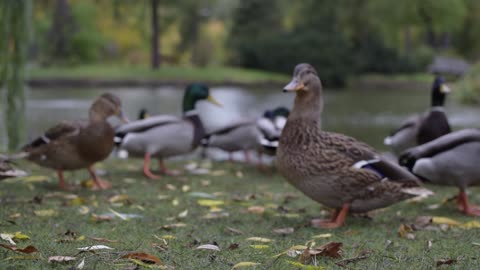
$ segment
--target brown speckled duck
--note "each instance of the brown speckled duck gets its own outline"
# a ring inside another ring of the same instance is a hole
[[[122,114],[120,98],[110,93],[106,93],[97,98],[89,109],[89,120],[64,121],[49,129],[41,136],[22,148],[23,151],[27,153],[27,159],[41,166],[51,168],[57,170],[60,188],[66,189],[63,173],[64,170],[74,170],[87,168],[97,187],[101,189],[105,189],[109,187],[109,183],[100,179],[95,173],[92,165],[97,162],[103,160],[108,157],[114,146],[113,140],[114,136],[114,130],[106,120],[111,116],[117,116],[124,121],[126,121]]]
[[[321,115],[323,107],[322,92],[322,85],[315,69],[310,64],[300,64],[295,67],[292,81],[285,87],[284,92],[295,92],[296,96],[293,107],[279,141],[279,146],[277,150],[277,166],[281,174],[295,187],[312,199],[328,207],[336,209],[332,219],[327,221],[316,219],[312,220],[312,225],[316,227],[329,228],[336,228],[342,225],[348,212],[360,213],[388,206],[399,201],[421,195],[427,195],[433,192],[421,187],[416,177],[403,168],[380,157],[374,149],[364,143],[342,134],[323,131],[321,127]]]

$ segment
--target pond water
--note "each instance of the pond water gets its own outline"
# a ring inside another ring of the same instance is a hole
[[[429,88],[424,91],[401,89],[397,91],[363,90],[348,90],[330,91],[325,90],[325,109],[323,115],[323,126],[325,130],[340,132],[353,136],[370,144],[382,150],[386,150],[382,143],[385,136],[408,116],[425,110],[429,104],[430,96]],[[28,90],[27,115],[28,137],[32,138],[40,134],[49,127],[62,120],[69,119],[86,118],[88,114],[88,109],[93,99],[100,94],[107,91],[117,94],[123,101],[125,114],[131,119],[136,119],[139,109],[146,108],[151,115],[160,114],[169,114],[180,115],[183,89],[171,87],[153,88],[75,89],[32,89]],[[206,102],[200,102],[197,107],[207,129],[212,130],[240,118],[260,116],[265,109],[281,106],[291,107],[294,97],[292,93],[282,93],[280,89],[265,90],[247,89],[235,87],[213,87],[210,93],[223,104],[221,108]],[[450,96],[447,103],[447,113],[455,129],[467,127],[480,127],[480,108],[463,106],[457,103]],[[5,141],[0,138],[0,142]]]

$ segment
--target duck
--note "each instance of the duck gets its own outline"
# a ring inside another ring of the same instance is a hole
[[[423,114],[409,118],[398,128],[392,132],[389,136],[384,139],[384,144],[390,147],[394,153],[398,155],[408,148],[423,144],[433,140],[451,132],[451,128],[445,112],[444,104],[447,96],[452,90],[446,85],[444,78],[441,75],[437,74],[433,82],[431,90],[431,106],[429,110]]]
[[[12,161],[6,156],[0,154],[0,180],[3,180],[9,178],[20,177],[28,175],[25,171],[17,169],[12,166]]]
[[[128,151],[129,155],[144,158],[143,172],[146,177],[154,180],[161,179],[161,176],[151,172],[150,167],[150,162],[152,157],[157,158],[159,162],[161,173],[168,175],[178,175],[179,172],[168,170],[163,161],[165,158],[187,154],[191,152],[198,147],[202,139],[206,134],[203,124],[195,108],[197,102],[205,100],[216,105],[221,106],[221,104],[212,97],[207,85],[199,83],[194,83],[186,87],[183,99],[183,118],[170,115],[163,115],[151,116],[145,119],[135,121],[119,126],[115,131],[116,142],[120,148]]]
[[[44,134],[36,138],[28,144],[22,147],[22,153],[25,153],[25,158],[30,161],[38,165],[56,170],[59,181],[59,187],[62,189],[69,189],[65,182],[63,172],[71,170],[87,169],[94,181],[96,187],[100,189],[107,189],[111,184],[99,178],[96,174],[93,168],[94,164],[107,158],[110,154],[114,146],[113,142],[114,134],[114,130],[107,120],[110,116],[116,116],[125,122],[129,120],[123,116],[121,100],[117,96],[110,93],[105,93],[98,97],[92,104],[89,110],[89,116],[88,120],[84,120],[64,121],[47,130]]]
[[[263,136],[261,139],[261,152],[271,156],[274,156],[276,152],[276,148],[278,147],[278,141],[280,137],[282,131],[286,123],[286,121],[290,112],[289,108],[283,107],[278,107],[272,110],[267,110],[264,114],[264,118],[269,119],[275,130],[275,132],[270,132],[269,136]]]
[[[399,163],[407,167],[416,175],[421,179],[433,184],[455,186],[459,188],[459,192],[457,196],[457,204],[459,209],[463,214],[471,216],[480,216],[480,208],[469,203],[466,189],[470,186],[475,186],[480,185],[480,153],[480,129],[476,128],[472,128],[453,132],[443,136],[425,144],[408,149],[402,153],[399,159]]]
[[[277,169],[288,182],[307,196],[317,202],[335,210],[330,220],[315,219],[311,221],[312,226],[323,228],[337,228],[343,225],[348,213],[364,213],[372,210],[386,207],[403,200],[419,196],[426,196],[433,193],[421,186],[421,182],[406,169],[393,162],[385,159],[373,148],[364,143],[346,135],[322,130],[321,119],[323,108],[323,93],[321,80],[313,66],[307,63],[301,63],[295,67],[292,81],[285,86],[283,91],[289,93],[295,93],[294,104],[280,138],[276,158]]]

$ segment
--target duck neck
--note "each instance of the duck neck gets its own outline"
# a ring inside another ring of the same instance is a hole
[[[443,93],[441,93],[439,89],[434,88],[432,91],[431,102],[431,107],[443,107],[445,102],[446,95]]]
[[[295,119],[310,120],[318,122],[319,126],[321,123],[321,114],[323,110],[323,106],[322,91],[321,89],[315,90],[311,90],[298,92],[295,99],[293,108],[289,116],[289,119]]]
[[[107,117],[106,117],[102,114],[97,112],[94,110],[90,110],[89,113],[89,118],[90,122],[105,122]]]
[[[193,133],[192,148],[196,148],[200,143],[203,138],[206,134],[203,124],[196,110],[191,110],[189,111],[184,113],[184,119],[190,122],[193,126]]]

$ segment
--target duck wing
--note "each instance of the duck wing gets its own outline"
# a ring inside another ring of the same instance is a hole
[[[168,124],[183,121],[179,117],[168,115],[158,115],[160,116],[155,116],[127,123],[117,127],[115,131],[117,136],[120,134],[125,134],[131,132],[142,132],[150,129],[156,127]]]
[[[402,153],[399,159],[399,164],[406,166],[411,169],[414,165],[416,161],[421,158],[425,158],[434,156],[439,153],[447,151],[462,144],[472,142],[476,142],[480,141],[480,129],[476,128],[466,129],[450,133],[427,143],[408,149]]]
[[[437,111],[431,110],[433,111],[428,112],[425,117],[421,121],[418,129],[417,140],[417,144],[420,145],[431,141],[442,136],[451,132],[451,128],[447,118],[443,111]]]
[[[392,181],[409,182],[413,181],[420,185],[420,183],[416,177],[404,168],[388,160],[380,155],[370,146],[351,137],[341,134],[331,133],[327,133],[328,138],[327,142],[336,152],[338,159],[345,159],[350,161],[350,166],[356,169],[373,171],[378,174],[383,178],[386,178]]]
[[[64,121],[56,125],[49,129],[42,135],[36,138],[30,143],[21,148],[25,150],[36,148],[42,145],[48,144],[53,141],[57,141],[67,137],[74,136],[78,134],[80,130],[88,125],[88,121],[84,120],[79,120],[75,121]]]
[[[252,125],[253,121],[248,119],[244,119],[246,120],[241,120],[228,125],[226,125],[218,129],[210,132],[205,136],[208,137],[215,135],[223,135],[227,134],[236,129],[244,126],[251,125]]]

